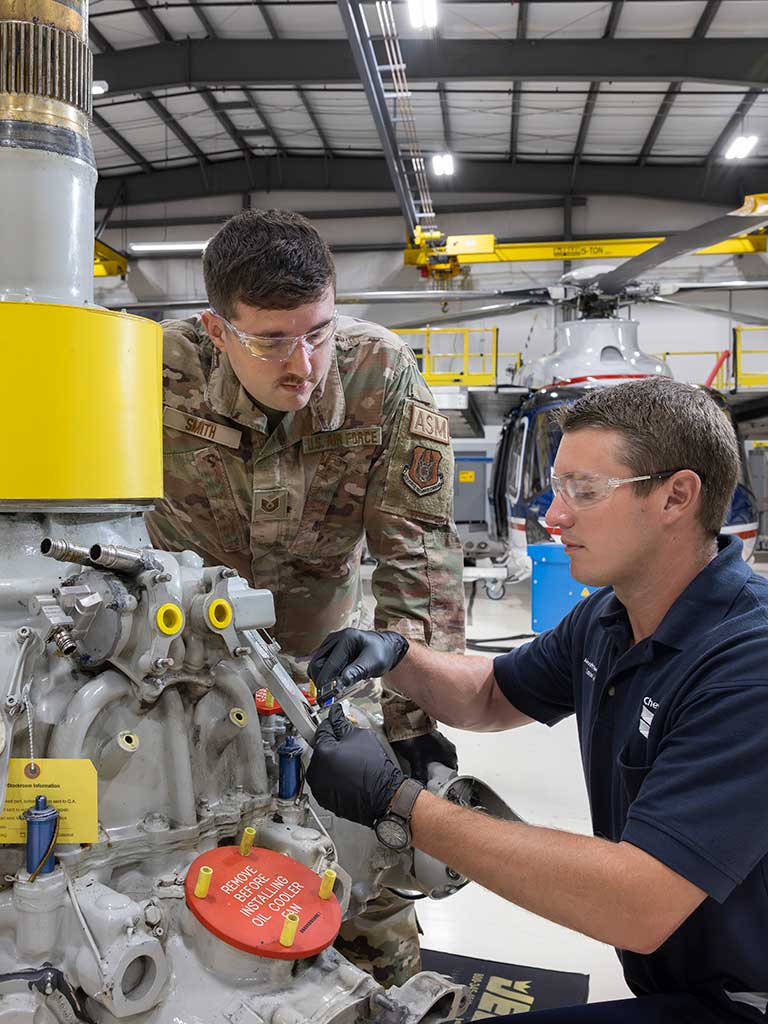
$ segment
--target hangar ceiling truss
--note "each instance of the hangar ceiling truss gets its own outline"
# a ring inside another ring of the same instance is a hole
[[[405,2],[392,0],[423,154],[449,149],[456,156],[457,178],[430,182],[439,209],[441,191],[523,193],[544,195],[625,194],[730,204],[747,192],[764,191],[768,172],[768,64],[768,16],[739,30],[737,0],[707,0],[698,4],[572,3],[442,0],[440,29],[425,34],[408,31]],[[350,42],[350,26],[370,21],[370,48],[379,66],[388,62],[373,6],[356,0],[334,0],[167,0],[91,0],[91,42],[95,51],[94,78],[108,82],[108,93],[95,101],[94,138],[101,177],[97,197],[101,220],[111,207],[266,190],[393,191],[391,160],[371,120],[361,70]],[[766,141],[753,157],[736,165],[723,160],[724,147],[745,126]],[[688,24],[673,9],[695,9]]]

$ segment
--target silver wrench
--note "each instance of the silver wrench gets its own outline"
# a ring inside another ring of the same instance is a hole
[[[266,640],[255,630],[243,630],[243,634],[255,655],[272,678],[270,689],[283,711],[299,734],[311,747],[314,743],[316,730],[321,721],[320,708],[312,706],[306,696],[296,684],[277,658],[272,652]],[[345,700],[357,694],[367,686],[369,680],[364,680],[336,693],[336,698]]]

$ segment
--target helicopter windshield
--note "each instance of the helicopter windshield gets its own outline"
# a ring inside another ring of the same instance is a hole
[[[551,469],[562,435],[560,428],[551,416],[550,410],[545,409],[538,412],[530,426],[530,434],[524,457],[522,477],[522,498],[528,500],[549,490]]]
[[[512,502],[529,499],[549,490],[552,464],[562,436],[561,430],[551,416],[551,410],[538,411],[532,418],[523,417],[515,424],[514,433],[510,447],[507,476],[509,496]]]
[[[523,416],[515,424],[512,440],[509,450],[508,465],[506,478],[508,496],[514,504],[520,497],[523,460],[525,448],[525,443],[528,430],[528,418]]]

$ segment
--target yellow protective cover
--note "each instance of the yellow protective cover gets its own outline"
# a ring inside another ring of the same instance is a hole
[[[36,303],[0,303],[0,342],[2,349],[0,388],[0,500],[141,500],[162,497],[162,332],[158,323],[135,316],[96,308]]]

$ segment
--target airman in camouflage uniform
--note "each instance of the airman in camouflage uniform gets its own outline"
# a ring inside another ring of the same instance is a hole
[[[442,650],[463,650],[464,626],[461,545],[452,519],[453,460],[447,421],[437,410],[409,346],[385,328],[350,318],[339,318],[325,346],[323,375],[316,383],[307,369],[307,401],[301,400],[303,372],[293,357],[265,403],[261,377],[247,389],[240,380],[254,367],[267,367],[240,348],[228,348],[205,330],[239,332],[229,320],[210,314],[164,324],[164,420],[165,498],[146,519],[152,541],[159,549],[196,551],[207,563],[234,567],[253,587],[270,589],[275,597],[276,637],[292,662],[305,660],[330,632],[361,622],[361,558],[364,542],[377,562],[372,581],[376,628],[390,628]],[[388,893],[342,930],[338,949],[386,984],[402,982],[421,965],[413,907]],[[433,743],[434,722],[412,703],[384,689],[384,723],[389,740]],[[260,230],[271,216],[271,232],[298,216],[273,211],[241,215],[239,231]],[[273,306],[234,299],[239,321]],[[214,287],[205,264],[209,298]],[[288,314],[278,305],[277,319]]]

